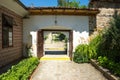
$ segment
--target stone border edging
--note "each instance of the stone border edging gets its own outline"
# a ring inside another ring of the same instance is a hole
[[[100,66],[98,66],[96,62],[94,61],[96,60],[91,59],[90,62],[94,67],[98,70],[109,80],[120,80],[113,75],[108,72],[107,71],[109,70],[105,70]]]
[[[38,69],[39,65],[40,67],[40,61],[37,67],[36,67],[29,78],[29,80],[32,80],[33,75],[35,74]]]

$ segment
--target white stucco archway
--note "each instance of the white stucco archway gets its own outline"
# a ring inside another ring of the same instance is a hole
[[[87,41],[87,39],[89,35],[89,16],[78,16],[70,15],[72,16],[66,15],[57,15],[57,20],[56,18],[57,24],[55,24],[55,16],[53,15],[33,15],[35,16],[30,16],[29,19],[24,19],[23,24],[23,40],[24,44],[28,43],[29,38],[28,38],[31,33],[32,37],[32,44],[34,49],[32,50],[34,54],[34,56],[37,56],[37,34],[38,30],[41,30],[39,29],[44,30],[46,29],[51,30],[51,29],[58,30],[68,30],[73,31],[72,36],[73,34],[73,51],[72,51],[73,53],[77,45],[82,44],[84,42],[85,42],[85,38]],[[83,40],[84,38],[84,41]]]

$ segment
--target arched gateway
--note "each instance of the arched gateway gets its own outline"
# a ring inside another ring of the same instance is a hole
[[[54,41],[50,42],[48,41],[54,39],[48,39],[46,42],[45,39],[45,34],[47,33],[51,35],[56,35],[61,32],[62,34],[66,34],[66,35],[68,39],[66,48],[67,50],[66,55],[70,57],[72,61],[72,54],[75,50],[76,46],[78,46],[80,44],[88,43],[88,39],[89,35],[94,28],[95,24],[94,25],[90,25],[88,24],[92,24],[93,20],[95,17],[98,12],[97,10],[91,9],[81,10],[83,9],[67,8],[54,8],[50,7],[52,8],[30,8],[28,9],[30,13],[29,19],[24,19],[24,28],[23,26],[24,33],[23,40],[26,45],[29,41],[30,42],[28,38],[31,33],[32,37],[32,48],[33,56],[39,57],[40,58],[48,53],[52,52],[52,53],[56,51],[62,52],[62,50],[65,51],[65,46],[57,46],[55,42]],[[66,40],[58,40],[60,41],[64,41],[60,44],[64,44],[63,42]],[[93,18],[93,19],[89,19],[90,17]],[[51,44],[46,44],[49,43]],[[58,54],[57,52],[56,54]]]
[[[45,55],[50,54],[50,55],[54,54],[55,55],[59,55],[63,54],[69,56],[72,61],[73,42],[73,31],[70,29],[64,28],[66,27],[57,26],[53,26],[51,27],[47,27],[43,29],[40,29],[37,33],[37,56],[40,58]],[[61,33],[61,36],[60,40],[59,40],[57,35],[59,35],[59,37]],[[63,37],[65,40],[62,40]],[[57,37],[56,39],[53,38]]]

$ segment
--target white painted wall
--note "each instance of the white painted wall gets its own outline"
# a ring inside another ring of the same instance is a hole
[[[74,51],[76,46],[83,43],[87,43],[88,38],[89,34],[89,20],[88,16],[73,16],[61,15],[57,15],[56,19],[57,23],[56,25],[55,22],[55,16],[53,15],[45,15],[43,16],[38,15],[34,16],[30,16],[30,18],[28,19],[24,19],[23,24],[23,31],[24,35],[23,36],[23,40],[24,44],[31,44],[29,43],[30,41],[29,36],[32,35],[32,43],[31,43],[33,48],[34,56],[36,56],[37,49],[36,46],[37,42],[36,38],[37,40],[36,36],[37,38],[36,34],[37,36],[36,32],[40,29],[62,29],[73,30],[73,51]]]

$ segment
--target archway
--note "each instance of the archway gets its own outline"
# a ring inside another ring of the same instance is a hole
[[[49,55],[47,54],[52,55],[69,55],[69,40],[68,42],[69,38],[69,32],[67,31],[56,31],[58,30],[54,31],[55,30],[51,31],[43,31],[44,42],[43,47],[43,52],[44,50],[43,54],[45,55]]]
[[[67,36],[68,40],[67,38],[67,45],[66,49],[67,47],[66,55],[68,55],[72,61],[72,57],[73,45],[73,31],[71,30],[67,30],[53,29],[40,29],[38,32],[37,39],[38,37],[37,42],[37,55],[40,59],[43,55],[46,55],[47,50],[44,48],[46,48],[45,45],[47,46],[45,43],[44,45],[45,41],[44,41],[46,38],[45,34],[53,33],[53,35],[55,35],[59,33],[61,33]],[[63,48],[56,48],[52,45],[53,48],[51,48],[52,49],[54,50],[51,50],[55,52],[55,50],[59,49],[60,50],[61,49],[62,51]],[[48,52],[49,50],[50,52],[50,47],[48,47]],[[64,50],[63,52],[65,52],[65,49]],[[65,48],[65,46],[63,47]]]

